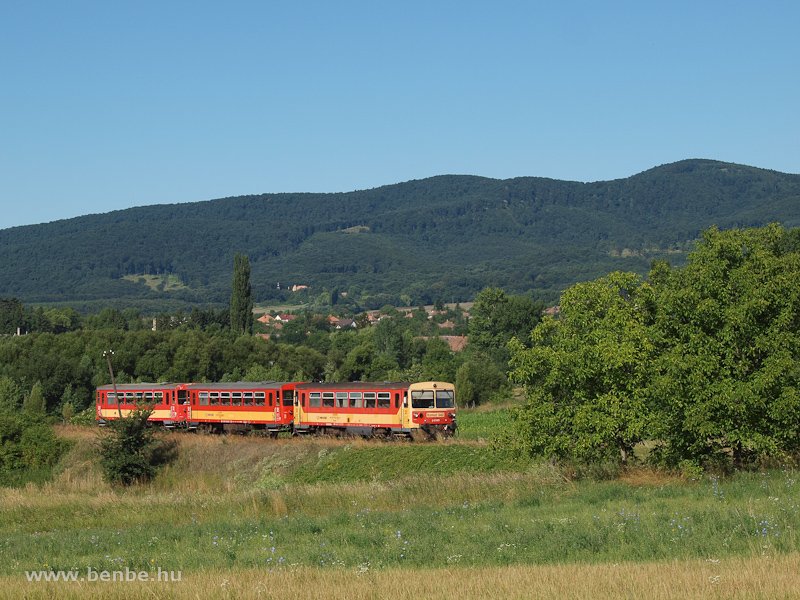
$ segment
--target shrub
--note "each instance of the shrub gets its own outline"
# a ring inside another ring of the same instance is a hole
[[[165,440],[157,437],[154,429],[149,427],[148,419],[152,411],[148,409],[141,409],[132,412],[127,416],[111,421],[107,425],[107,435],[100,441],[101,463],[105,479],[113,484],[129,485],[150,480],[155,474],[158,468],[174,459],[177,452],[177,444],[172,440]]]

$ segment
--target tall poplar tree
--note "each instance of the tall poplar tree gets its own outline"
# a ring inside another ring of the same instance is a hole
[[[232,330],[238,333],[252,333],[253,325],[252,316],[253,304],[250,281],[250,264],[247,256],[237,253],[234,258],[234,267],[230,308],[230,320]]]

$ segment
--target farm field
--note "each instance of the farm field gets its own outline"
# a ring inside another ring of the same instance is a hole
[[[339,598],[600,597],[800,597],[800,499],[796,473],[788,469],[690,481],[643,469],[632,471],[613,481],[569,481],[556,468],[494,451],[483,441],[492,427],[509,423],[503,411],[463,411],[460,437],[451,441],[423,444],[316,438],[294,440],[178,434],[180,457],[148,485],[116,491],[102,481],[94,452],[95,430],[69,426],[58,431],[75,442],[50,483],[0,490],[0,597],[86,596]],[[84,577],[88,570],[181,573],[181,582],[27,582],[25,572],[75,571]]]

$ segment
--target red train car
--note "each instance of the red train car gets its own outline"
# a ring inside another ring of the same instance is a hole
[[[134,384],[120,384],[115,387],[111,385],[99,386],[96,391],[96,420],[101,425],[105,425],[107,421],[118,419],[120,412],[124,417],[137,408],[150,407],[153,411],[148,420],[153,422],[160,423],[169,428],[185,425],[187,408],[187,401],[185,391],[185,384],[167,383],[138,383]]]
[[[397,383],[376,383],[354,382],[350,383],[303,383],[296,386],[297,397],[294,418],[294,432],[299,433],[336,432],[367,436],[378,435],[425,435],[431,437],[438,435],[451,436],[456,430],[454,385],[445,382]]]
[[[231,383],[193,383],[185,386],[188,405],[188,410],[185,418],[189,428],[199,428],[215,432],[230,431],[263,430],[275,435],[279,432],[291,430],[294,414],[295,382],[233,382]]]

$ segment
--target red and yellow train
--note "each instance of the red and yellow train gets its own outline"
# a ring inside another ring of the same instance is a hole
[[[456,402],[454,385],[444,382],[384,383],[235,382],[231,383],[139,383],[101,386],[96,390],[96,420],[102,425],[143,405],[152,408],[151,421],[169,428],[200,429],[214,432],[233,431],[261,431],[274,436],[283,431],[299,435],[313,433],[341,433],[366,436],[450,436],[456,431]]]

